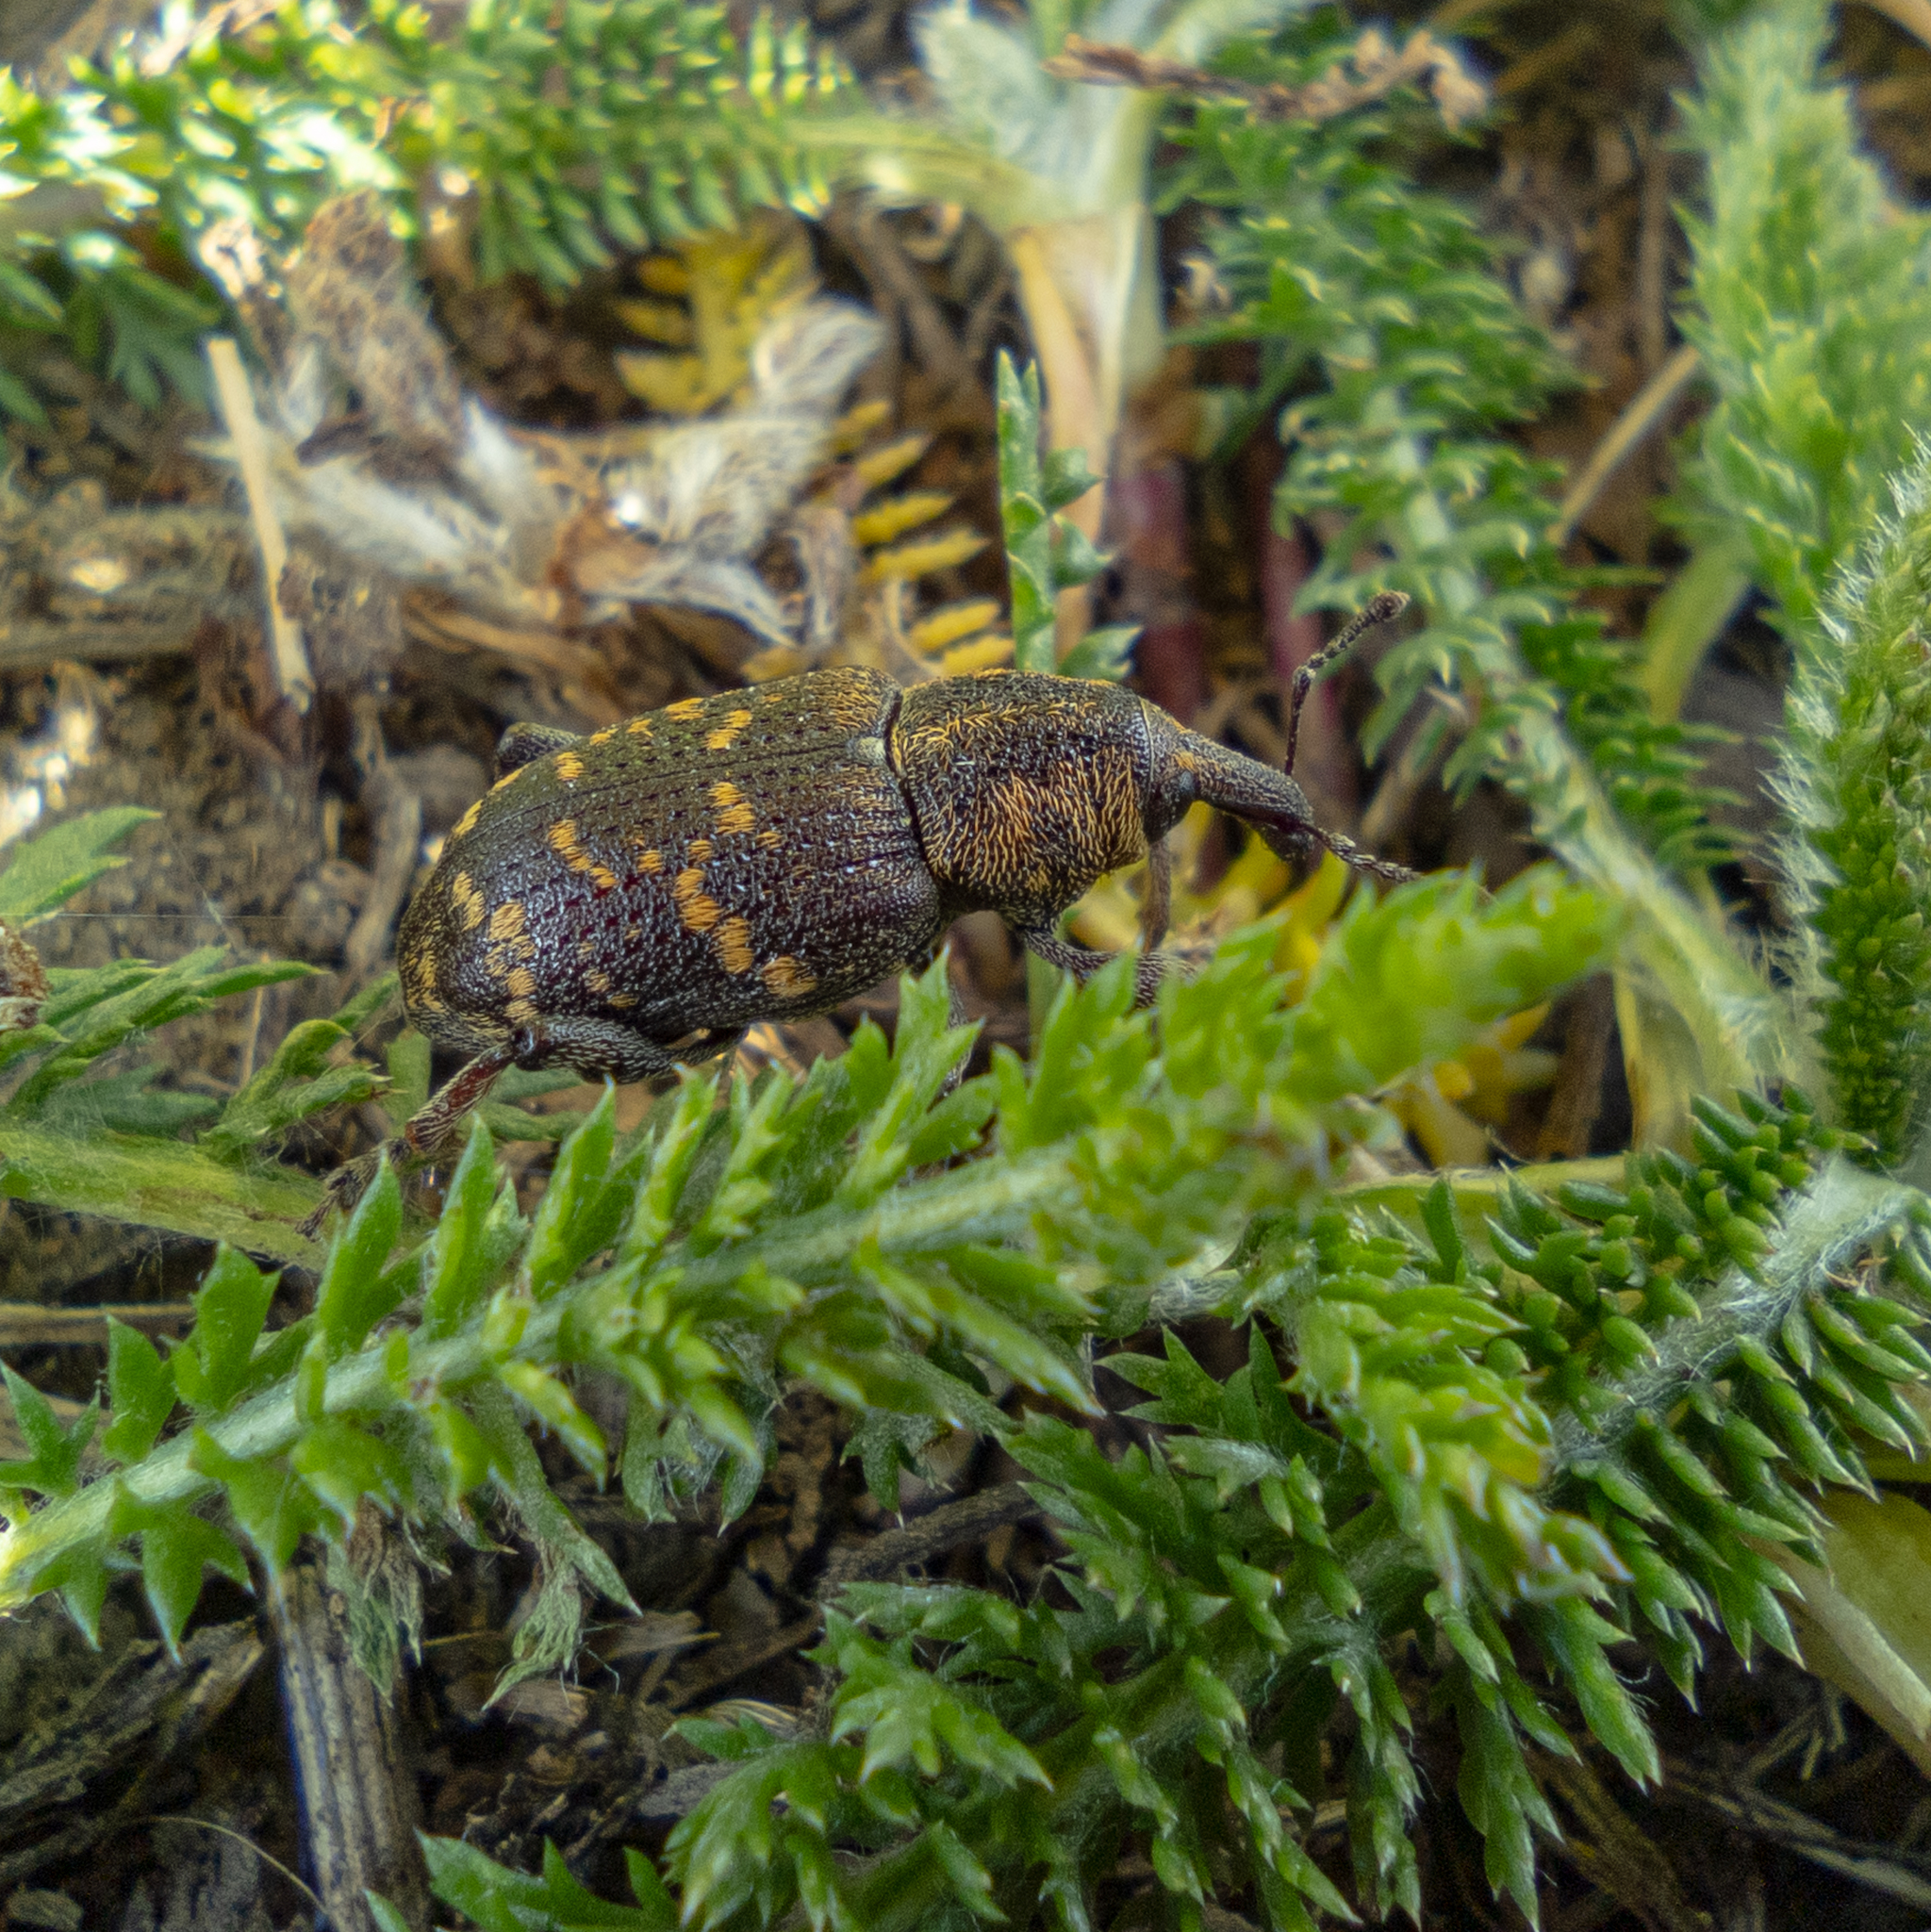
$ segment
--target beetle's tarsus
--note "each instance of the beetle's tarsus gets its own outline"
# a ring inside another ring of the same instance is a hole
[[[370,1152],[343,1165],[327,1178],[322,1201],[301,1222],[299,1231],[308,1238],[316,1239],[331,1210],[338,1207],[345,1215],[351,1213],[374,1179],[384,1156],[399,1173],[431,1163],[451,1149],[458,1130],[515,1060],[507,1049],[497,1049],[476,1057],[456,1073],[393,1136]]]
[[[1062,937],[1048,926],[1015,929],[1024,947],[1043,961],[1083,981],[1119,956],[1115,953],[1096,950]],[[1179,964],[1169,955],[1154,952],[1135,954],[1135,1005],[1152,1004],[1165,975]]]
[[[1164,835],[1150,842],[1147,858],[1147,883],[1142,909],[1142,949],[1147,955],[1155,954],[1167,933],[1171,908],[1171,853]]]

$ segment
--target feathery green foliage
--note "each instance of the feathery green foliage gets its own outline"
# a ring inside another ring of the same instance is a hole
[[[1836,1118],[1873,1142],[1877,1158],[1895,1163],[1908,1151],[1931,1104],[1931,938],[1924,928],[1931,881],[1931,668],[1927,663],[1924,614],[1931,602],[1931,454],[1922,454],[1914,471],[1895,484],[1895,513],[1880,525],[1855,571],[1844,573],[1801,637],[1778,776],[1790,826],[1778,846],[1788,902],[1797,921],[1800,985],[1821,1018],[1820,1047],[1833,1082]]]
[[[1260,1225],[1189,1305],[1248,1323],[1248,1364],[1220,1383],[1169,1334],[1163,1356],[1111,1354],[1104,1367],[1147,1392],[1151,1444],[1111,1461],[1086,1432],[1037,1413],[1005,1440],[1062,1527],[1064,1609],[952,1586],[853,1585],[837,1600],[818,1658],[835,1676],[823,1726],[800,1739],[700,1722],[685,1730],[734,1768],[670,1839],[668,1896],[638,1873],[639,1924],[772,1925],[800,1904],[813,1924],[909,1928],[934,1914],[1081,1926],[1127,1832],[1143,1834],[1158,1879],[1178,1904],[1232,1895],[1279,1927],[1348,1909],[1285,1821],[1322,1795],[1321,1731],[1345,1711],[1355,1739],[1343,1769],[1361,1903],[1377,1909],[1419,1904],[1409,1817],[1420,1795],[1386,1647],[1409,1632],[1444,1659],[1439,1695],[1464,1742],[1463,1800],[1487,1839],[1491,1880],[1534,1914],[1532,1826],[1552,1827],[1522,1748],[1574,1748],[1519,1669],[1503,1620],[1513,1621],[1634,1776],[1658,1774],[1647,1725],[1606,1651],[1638,1634],[1687,1686],[1700,1658],[1699,1626],[1791,1647],[1763,1540],[1807,1551],[1818,1526],[1804,1478],[1858,1478],[1849,1427],[1900,1440],[1918,1428],[1892,1390],[1931,1371],[1910,1308],[1850,1279],[1848,1257],[1884,1252],[1908,1294],[1929,1280],[1923,1197],[1843,1164],[1809,1114],[1753,1103],[1745,1114],[1703,1110],[1696,1164],[1661,1154],[1633,1164],[1625,1188],[1514,1195],[1477,1244],[1437,1182],[1415,1227],[1345,1206]],[[437,1847],[437,1889],[468,1910],[565,1901],[553,1858],[541,1881],[497,1870],[472,1851]]]
[[[635,1392],[622,1467],[626,1491],[645,1511],[732,1460],[725,1494],[746,1503],[764,1466],[759,1425],[783,1381],[805,1383],[855,1409],[998,1427],[982,1395],[922,1352],[938,1340],[1079,1407],[1088,1400],[1069,1338],[1098,1317],[1134,1327],[1160,1283],[1318,1169],[1331,1137],[1371,1128],[1388,931],[1362,914],[1328,978],[1323,1001],[1282,1010],[1265,928],[1228,947],[1198,983],[1168,989],[1160,1015],[1129,1015],[1131,970],[1119,966],[1054,1006],[1031,1069],[1002,1053],[991,1074],[943,1092],[971,1036],[949,1026],[942,969],[907,985],[896,1047],[871,1027],[796,1085],[773,1074],[755,1087],[690,1079],[638,1140],[616,1147],[609,1098],[565,1144],[543,1205],[526,1223],[495,1163],[488,1125],[477,1121],[434,1234],[391,1259],[403,1230],[400,1188],[386,1171],[329,1249],[313,1317],[264,1338],[272,1282],[239,1253],[225,1250],[202,1291],[200,1318],[170,1362],[124,1347],[133,1383],[109,1385],[114,1408],[165,1419],[163,1367],[195,1424],[158,1446],[148,1430],[123,1475],[75,1493],[0,1464],[0,1482],[55,1498],[0,1538],[0,1598],[60,1587],[91,1627],[124,1509],[181,1511],[221,1482],[239,1530],[275,1566],[305,1529],[353,1519],[353,1485],[421,1517],[439,1517],[486,1480],[503,1486],[535,1534],[619,1602],[622,1586],[545,1490],[512,1405],[539,1417],[601,1476],[605,1448],[556,1373],[581,1362],[614,1370]],[[1414,888],[1444,964],[1471,992],[1460,1028],[1434,1015],[1442,1037],[1471,1040],[1497,1011],[1588,969],[1602,950],[1602,914],[1588,896],[1551,881],[1479,910],[1430,882]],[[997,1147],[956,1171],[903,1181],[973,1147],[997,1110]],[[420,1315],[411,1328],[374,1330],[420,1290]],[[185,1605],[156,1605],[171,1635]],[[1330,1071],[1302,1097],[1305,1066]],[[1038,1258],[996,1248],[1038,1242]]]
[[[349,19],[334,0],[299,0],[234,33],[176,0],[155,33],[124,43],[60,94],[42,96],[0,74],[0,194],[9,259],[0,260],[0,322],[18,345],[33,332],[64,332],[84,355],[105,329],[112,371],[140,401],[158,401],[157,372],[199,395],[197,338],[219,314],[206,295],[152,273],[115,231],[131,223],[185,250],[215,221],[240,214],[268,236],[290,239],[327,195],[374,186],[403,200],[432,191],[471,223],[478,266],[488,278],[520,269],[559,289],[628,251],[729,222],[746,205],[821,206],[829,190],[821,164],[791,137],[796,124],[850,107],[850,82],[798,28],[778,34],[761,15],[740,45],[721,7],[673,0],[576,0],[560,11],[542,0],[472,6],[455,31],[433,33],[424,10],[403,0],[374,0]],[[0,408],[38,416],[33,390],[11,374],[0,382]]]
[[[1354,609],[1382,586],[1411,592],[1428,621],[1384,654],[1378,671],[1385,695],[1364,736],[1372,753],[1434,685],[1463,685],[1483,694],[1482,714],[1449,767],[1462,784],[1492,772],[1536,792],[1540,777],[1515,742],[1556,710],[1621,815],[1666,866],[1690,870],[1729,855],[1696,772],[1705,734],[1651,720],[1630,644],[1607,636],[1601,619],[1575,602],[1591,579],[1568,568],[1549,539],[1556,470],[1528,458],[1498,431],[1534,415],[1574,377],[1512,296],[1469,211],[1453,200],[1417,188],[1397,158],[1413,117],[1397,106],[1363,110],[1326,124],[1263,119],[1241,104],[1201,103],[1170,130],[1187,154],[1164,188],[1164,206],[1188,201],[1224,212],[1206,238],[1233,310],[1195,331],[1205,339],[1256,340],[1264,361],[1261,386],[1244,401],[1238,434],[1278,410],[1290,458],[1277,498],[1280,517],[1338,510],[1350,520],[1329,544],[1304,600],[1315,607]],[[1325,12],[1292,29],[1270,53],[1246,43],[1224,63],[1246,79],[1304,85],[1347,52],[1345,25]],[[1362,553],[1387,554],[1363,573],[1354,567]]]
[[[1708,547],[1744,553],[1794,656],[1778,784],[1790,819],[1778,850],[1795,930],[1799,994],[1815,1011],[1837,1117],[1890,1163],[1905,1155],[1931,1093],[1931,946],[1925,941],[1927,703],[1922,622],[1927,578],[1926,460],[1914,440],[1931,400],[1931,230],[1923,215],[1896,207],[1858,140],[1848,91],[1819,78],[1828,26],[1825,9],[1810,0],[1782,0],[1710,46],[1686,124],[1709,161],[1707,214],[1691,222],[1692,302],[1682,320],[1719,392],[1686,474],[1686,515]]]
[[[1126,676],[1136,626],[1105,627],[1084,635],[1062,663],[1057,657],[1054,637],[1058,593],[1088,583],[1103,570],[1107,560],[1063,512],[1098,484],[1081,449],[1040,452],[1043,430],[1038,368],[1030,364],[1021,375],[1002,351],[996,370],[1000,509],[1006,545],[1015,669],[1118,680]]]
[[[1703,424],[1685,481],[1692,527],[1741,542],[1786,635],[1799,651],[1824,647],[1814,637],[1826,586],[1887,505],[1888,479],[1912,461],[1914,437],[1931,407],[1931,231],[1923,215],[1895,206],[1858,140],[1848,89],[1823,84],[1818,72],[1830,28],[1821,0],[1779,0],[1709,47],[1696,94],[1683,102],[1686,129],[1708,160],[1707,212],[1687,224],[1693,254],[1689,303],[1679,317],[1685,335],[1698,347],[1719,399]]]
[[[1608,639],[1549,541],[1548,472],[1494,432],[1529,412],[1565,376],[1561,365],[1512,302],[1466,211],[1415,187],[1389,154],[1401,124],[1395,106],[1323,124],[1263,120],[1245,106],[1202,102],[1170,131],[1186,152],[1163,197],[1223,211],[1207,239],[1234,312],[1199,332],[1259,341],[1265,373],[1240,431],[1283,403],[1282,434],[1293,444],[1279,501],[1282,515],[1338,508],[1350,518],[1305,594],[1309,601],[1355,609],[1376,588],[1408,589],[1428,621],[1384,653],[1378,673],[1388,694],[1369,732],[1379,742],[1432,686],[1465,687],[1480,705],[1446,769],[1451,783],[1494,775],[1529,803],[1537,835],[1583,879],[1629,910],[1625,973],[1688,1031],[1669,1050],[1706,1092],[1753,1085],[1803,1067],[1782,1002],[1725,932],[1689,900],[1664,868],[1706,866],[1726,850],[1708,819],[1713,796],[1694,780],[1696,734],[1651,720],[1631,648]],[[1316,19],[1271,50],[1244,46],[1227,57],[1252,78],[1301,82],[1337,58],[1336,27]],[[1424,754],[1456,728],[1445,709],[1422,721]]]

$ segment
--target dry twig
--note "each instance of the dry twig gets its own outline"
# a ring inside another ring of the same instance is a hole
[[[1488,91],[1463,68],[1457,55],[1425,29],[1414,32],[1398,51],[1375,28],[1362,33],[1349,59],[1306,86],[1252,83],[1213,74],[1196,66],[1147,55],[1131,47],[1067,36],[1061,53],[1043,64],[1057,78],[1095,85],[1115,85],[1245,101],[1263,119],[1326,121],[1382,98],[1403,85],[1426,83],[1445,123],[1453,129],[1478,116],[1487,107]]]

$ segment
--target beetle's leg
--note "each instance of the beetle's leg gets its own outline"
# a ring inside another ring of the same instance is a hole
[[[337,1169],[327,1181],[322,1200],[301,1224],[300,1232],[314,1239],[332,1207],[350,1213],[374,1178],[385,1154],[398,1170],[432,1160],[448,1147],[460,1124],[470,1115],[498,1080],[515,1062],[512,1052],[499,1049],[477,1057],[458,1071],[403,1126],[400,1132],[369,1153]]]
[[[1013,929],[1026,949],[1047,964],[1070,972],[1082,982],[1119,955],[1098,951],[1061,937],[1048,924]],[[1157,996],[1162,982],[1175,962],[1167,955],[1144,951],[1135,955],[1135,1005],[1150,1004]]]
[[[1142,909],[1142,950],[1149,956],[1157,951],[1168,930],[1171,906],[1171,854],[1164,835],[1148,843],[1147,891]]]

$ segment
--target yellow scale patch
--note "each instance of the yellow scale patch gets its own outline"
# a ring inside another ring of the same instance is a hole
[[[436,959],[433,951],[425,947],[408,961],[406,971],[411,996],[417,1005],[432,1010],[439,1010],[440,1002],[436,994]]]
[[[637,996],[628,992],[612,994],[606,1003],[613,1009],[627,1009],[637,1005]]]
[[[505,774],[492,784],[491,789],[492,794],[501,791],[520,778],[528,768],[527,765],[518,767]]]
[[[774,850],[783,844],[782,834],[775,828],[767,828],[757,833],[755,841],[759,846],[768,850]]]
[[[679,873],[673,884],[673,898],[681,920],[687,929],[695,933],[706,932],[718,924],[722,916],[721,907],[703,891],[703,874],[701,868],[691,866]]]
[[[609,993],[611,985],[611,981],[607,973],[600,969],[590,971],[585,975],[585,983],[591,991],[601,995]]]
[[[482,922],[485,913],[482,897],[467,871],[458,870],[451,881],[451,896],[465,931],[472,931]]]
[[[588,876],[601,890],[615,889],[619,882],[613,871],[591,857],[577,841],[577,830],[574,821],[566,819],[554,822],[546,833],[547,841],[571,869]]]
[[[602,744],[610,741],[616,735],[617,727],[613,725],[602,729],[591,735],[589,742],[593,744]]]
[[[648,742],[652,735],[653,726],[648,715],[632,719],[625,727],[626,734]]]
[[[504,1008],[505,1016],[514,1023],[520,1025],[530,1024],[537,1019],[539,1016],[536,1002],[528,998],[514,998],[507,1002]]]
[[[713,857],[715,847],[709,838],[699,837],[691,841],[687,850],[688,862],[695,865],[701,865],[707,862]]]
[[[720,836],[751,832],[754,822],[754,810],[735,785],[727,781],[712,785],[710,792],[711,802],[719,814],[717,830]]]
[[[665,708],[663,714],[668,718],[679,721],[687,721],[701,715],[704,707],[704,700],[698,697],[678,702]]]
[[[509,992],[516,998],[529,998],[536,993],[536,983],[533,973],[526,967],[519,966],[508,975],[507,985]]]
[[[754,962],[749,922],[741,916],[733,916],[722,921],[713,937],[713,945],[725,970],[734,975],[749,972]]]
[[[739,708],[730,713],[723,725],[708,734],[704,741],[707,749],[714,751],[729,750],[746,726],[751,722],[752,714],[749,709]]]
[[[575,752],[565,752],[558,755],[556,762],[556,771],[559,778],[568,783],[576,782],[582,775],[585,768],[583,758]]]
[[[654,849],[646,849],[641,851],[637,862],[639,870],[647,874],[656,874],[664,869],[664,862],[661,852]]]
[[[482,801],[478,799],[466,810],[452,830],[451,838],[460,838],[473,830],[480,815]]]
[[[767,989],[779,998],[796,998],[810,993],[817,983],[814,975],[795,957],[786,955],[772,960],[760,968],[759,975]]]
[[[487,935],[491,941],[502,942],[511,940],[522,934],[526,926],[525,908],[521,902],[512,900],[500,905],[490,916]]]

